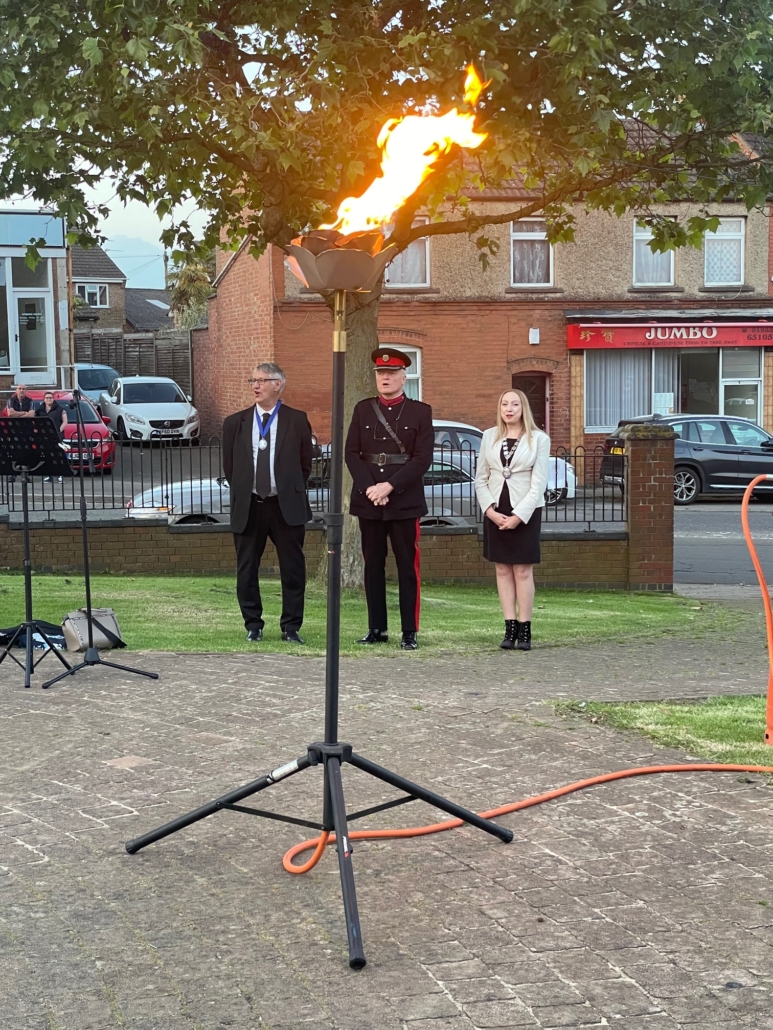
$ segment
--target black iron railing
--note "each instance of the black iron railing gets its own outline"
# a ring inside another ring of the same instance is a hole
[[[193,444],[176,439],[162,439],[149,442],[117,442],[97,432],[87,434],[86,448],[71,440],[70,462],[78,475],[83,457],[85,490],[88,509],[105,517],[167,517],[182,523],[228,522],[231,495],[223,474],[221,443],[215,438]],[[622,489],[626,456],[616,456],[612,476],[602,449],[556,449],[552,452],[543,521],[551,526],[626,522],[626,509]],[[428,514],[423,521],[425,525],[476,526],[483,521],[475,490],[477,454],[470,446],[457,447],[438,445],[423,483]],[[77,517],[80,490],[77,476],[47,482],[35,476],[30,489],[30,510],[37,519]],[[310,504],[316,517],[328,509],[329,461],[323,449],[315,458],[308,485]],[[21,513],[20,485],[10,477],[0,477],[0,512]],[[87,467],[90,454],[93,468]]]

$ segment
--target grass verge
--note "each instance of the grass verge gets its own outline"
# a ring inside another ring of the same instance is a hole
[[[692,756],[714,762],[773,766],[773,748],[764,744],[766,697],[724,696],[697,702],[645,702],[618,704],[587,702],[563,702],[556,705],[556,710],[567,717],[579,715],[593,722],[619,729],[636,731],[660,745],[686,751]]]
[[[131,649],[199,652],[226,651],[298,652],[298,647],[281,642],[278,624],[282,594],[278,580],[262,580],[266,626],[263,644],[247,644],[235,595],[235,578],[225,577],[95,575],[92,579],[93,605],[115,608],[124,638]],[[534,647],[600,639],[624,640],[642,636],[686,635],[695,638],[729,627],[734,617],[719,605],[701,604],[672,595],[539,590],[533,620]],[[422,590],[421,654],[447,652],[462,654],[485,653],[497,648],[503,634],[503,622],[494,586],[426,584]],[[353,643],[368,628],[363,592],[345,590],[342,600],[341,651],[349,655],[393,653],[399,643],[396,585],[387,588],[392,621],[391,643],[383,648],[366,648]],[[78,576],[37,575],[33,576],[33,608],[35,617],[59,624],[66,612],[84,605],[83,580]],[[326,602],[325,588],[311,581],[307,588],[306,613],[302,634],[307,644],[302,653],[316,656],[324,653]],[[24,618],[23,576],[11,573],[0,576],[0,626],[12,626]]]

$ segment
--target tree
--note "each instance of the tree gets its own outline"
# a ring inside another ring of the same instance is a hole
[[[167,286],[171,291],[171,310],[178,328],[189,329],[201,324],[206,317],[208,297],[212,294],[212,283],[215,272],[215,253],[211,251],[202,256],[197,253],[186,254],[182,260],[169,273]]]
[[[689,199],[704,207],[731,194],[751,207],[762,204],[773,186],[773,169],[760,145],[747,146],[748,134],[765,138],[770,131],[773,0],[581,0],[338,0],[173,0],[108,0],[0,1],[0,195],[27,193],[67,217],[74,242],[96,237],[96,215],[84,201],[83,187],[112,174],[120,197],[142,200],[164,216],[192,197],[211,217],[200,247],[214,247],[222,234],[235,245],[248,234],[255,254],[271,243],[283,246],[300,231],[331,221],[342,197],[360,193],[378,171],[376,137],[386,118],[429,105],[436,109],[462,104],[463,68],[471,59],[490,82],[477,107],[489,141],[466,161],[453,151],[396,216],[392,238],[402,247],[423,234],[473,233],[483,259],[492,245],[484,225],[536,214],[546,217],[551,240],[571,239],[575,205],[652,218],[656,248],[696,243],[717,221],[702,213],[684,223],[652,217],[653,204]],[[371,385],[366,357],[375,342],[379,289],[349,302],[349,405]],[[474,210],[474,190],[508,181],[524,186],[523,198],[508,212],[484,217]],[[196,245],[185,218],[163,235],[164,244],[188,251]],[[434,219],[428,227],[411,228],[420,206]]]

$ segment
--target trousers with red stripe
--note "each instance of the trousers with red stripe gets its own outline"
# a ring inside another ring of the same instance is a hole
[[[386,597],[386,572],[387,546],[389,541],[395,560],[398,574],[399,602],[402,632],[418,632],[420,607],[420,557],[419,542],[420,530],[418,517],[388,520],[359,518],[364,562],[364,582],[368,612],[368,624],[370,629],[388,629]]]

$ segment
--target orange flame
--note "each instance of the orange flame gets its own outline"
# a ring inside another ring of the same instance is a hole
[[[360,197],[348,197],[339,205],[336,222],[320,228],[338,230],[345,234],[385,228],[396,212],[431,173],[438,159],[448,153],[454,144],[469,149],[478,148],[487,137],[487,133],[474,132],[475,113],[459,113],[455,108],[443,115],[409,116],[389,119],[381,130],[377,143],[382,152],[381,173]],[[467,70],[464,98],[467,103],[474,105],[485,85],[471,64]]]

